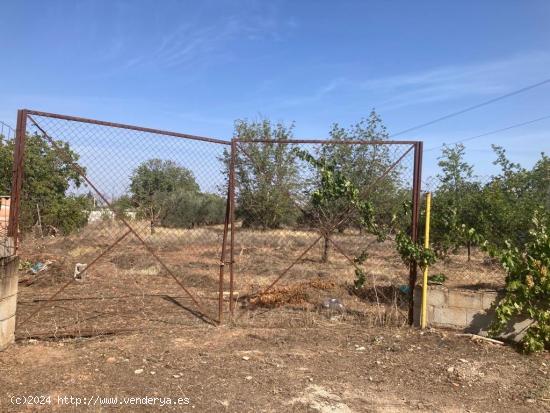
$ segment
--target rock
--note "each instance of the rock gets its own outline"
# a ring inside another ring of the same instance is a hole
[[[250,376],[246,376],[245,379],[249,381],[252,380],[253,377],[249,375]]]
[[[114,363],[116,362],[116,358],[114,357],[108,357],[106,360],[107,363]]]
[[[461,362],[464,363],[468,363],[468,360],[462,358],[458,360]]]
[[[324,308],[329,310],[341,312],[345,312],[345,307],[341,301],[340,299],[334,298],[328,298],[323,301],[322,306]]]
[[[142,369],[137,369],[133,372],[136,374],[142,374],[144,370]]]
[[[246,361],[247,361],[251,358],[247,356],[243,356],[242,359]]]
[[[450,366],[447,370],[448,373],[454,373],[455,369],[452,365],[451,368]]]
[[[367,349],[363,346],[360,346],[356,348],[356,351],[364,351]]]
[[[178,374],[174,374],[173,377],[173,378],[177,378],[175,379],[182,377]]]
[[[535,399],[529,398],[530,399],[526,399],[526,403],[535,403],[536,401]]]

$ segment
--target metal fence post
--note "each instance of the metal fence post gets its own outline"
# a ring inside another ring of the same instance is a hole
[[[416,142],[414,149],[414,164],[413,179],[412,202],[411,227],[411,238],[414,243],[418,243],[418,227],[420,204],[421,182],[422,158],[423,146],[423,142]],[[417,271],[418,267],[416,263],[414,263],[410,266],[409,283],[409,297],[408,320],[409,325],[412,325],[414,321],[414,291],[417,279]]]
[[[237,149],[237,143],[236,139],[232,139],[231,144],[230,178],[230,250],[230,282],[229,307],[231,320],[233,319],[234,313],[234,252],[235,230],[235,173]]]
[[[20,211],[21,194],[23,177],[24,161],[25,150],[26,130],[27,110],[18,110],[15,143],[13,162],[13,169],[11,195],[9,220],[8,229],[8,236],[13,238],[13,242],[14,248],[13,255],[15,255],[17,251],[18,239],[18,230]]]

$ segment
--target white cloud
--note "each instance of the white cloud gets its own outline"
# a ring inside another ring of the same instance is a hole
[[[413,105],[443,101],[472,96],[488,96],[509,91],[513,89],[547,77],[550,72],[550,54],[541,52],[520,55],[494,61],[463,65],[438,67],[422,72],[416,72],[371,79],[360,83],[361,90],[367,91],[382,99],[377,106],[387,110]]]

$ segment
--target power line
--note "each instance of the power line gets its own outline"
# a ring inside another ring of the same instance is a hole
[[[15,129],[8,124],[0,120],[0,134],[3,135],[4,135],[4,129],[5,127],[8,131],[8,139],[10,136],[10,131],[12,135],[13,134],[15,133]]]
[[[0,120],[0,124],[5,127],[6,127],[12,131],[15,131],[15,129],[8,124]]]
[[[530,90],[548,83],[550,83],[550,78],[542,81],[525,87],[495,98],[489,100],[466,108],[446,115],[425,123],[403,130],[394,134],[390,135],[390,137],[393,137],[407,133],[433,124],[459,115],[468,112],[504,99],[524,92]]]
[[[550,119],[550,114],[539,118],[520,123],[488,132],[481,134],[465,138],[449,143],[449,145],[460,143],[491,135],[512,129],[531,124],[538,122],[543,120]],[[442,148],[445,144],[439,146],[430,148],[424,151],[426,152]]]

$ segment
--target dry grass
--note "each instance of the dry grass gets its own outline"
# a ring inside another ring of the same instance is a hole
[[[282,318],[275,323],[284,324],[288,315],[281,307],[292,309],[292,323],[309,324],[311,313],[318,313],[318,306],[325,298],[337,298],[344,302],[347,311],[345,317],[357,318],[370,325],[402,324],[406,316],[406,302],[397,287],[408,283],[408,272],[396,252],[391,239],[380,244],[370,237],[352,233],[334,234],[334,240],[350,259],[366,248],[370,256],[364,264],[368,281],[362,290],[353,290],[354,268],[347,258],[331,247],[329,263],[321,262],[323,245],[321,241],[291,267],[291,265],[318,236],[317,232],[280,230],[257,231],[239,228],[236,232],[235,253],[235,289],[241,297],[261,292],[286,270],[285,275],[272,290],[237,309],[241,322],[260,316],[255,308],[276,309]],[[151,255],[132,233],[93,266],[82,283],[72,283],[61,296],[76,298],[96,296],[104,301],[93,300],[54,307],[37,318],[36,325],[66,325],[68,320],[82,326],[89,325],[89,313],[96,314],[98,322],[106,319],[98,312],[106,308],[110,322],[128,322],[123,319],[161,319],[181,322],[182,311],[167,301],[159,301],[159,296],[177,297],[183,307],[192,310],[197,309],[172,278],[171,273],[200,301],[207,312],[213,317],[217,312],[222,226],[187,229],[158,228],[152,235],[145,222],[135,222],[137,231],[160,259],[164,266]],[[67,237],[24,240],[21,247],[22,259],[31,263],[53,261],[48,270],[35,276],[26,272],[20,276],[30,285],[22,284],[21,297],[27,301],[50,296],[64,283],[71,279],[75,263],[88,263],[105,250],[127,230],[124,226],[113,222],[90,225],[78,233]],[[446,274],[449,286],[471,286],[502,285],[503,275],[497,269],[483,264],[484,256],[477,250],[468,264],[464,255],[453,256],[449,262],[441,262],[431,269],[432,274],[442,272]],[[229,269],[226,265],[223,289],[228,292]],[[108,303],[105,297],[132,296],[123,300],[114,298]],[[30,311],[31,303],[20,307],[22,313]],[[265,321],[270,323],[279,316],[270,315]],[[224,311],[228,311],[227,300]]]

